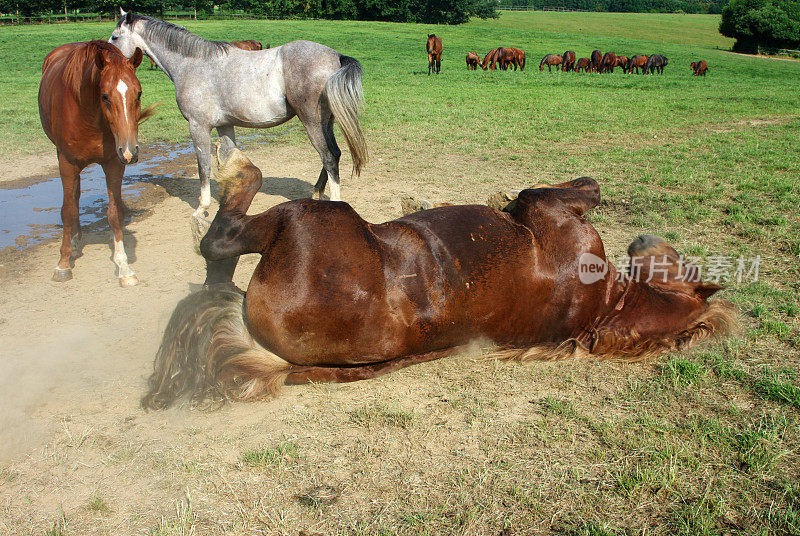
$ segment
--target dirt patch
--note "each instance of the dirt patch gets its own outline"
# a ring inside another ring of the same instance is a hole
[[[64,534],[216,534],[381,533],[396,527],[400,533],[418,533],[421,526],[435,527],[434,533],[499,533],[507,524],[545,531],[564,508],[563,491],[568,487],[574,495],[568,502],[589,500],[600,489],[613,488],[619,463],[602,457],[566,462],[578,444],[584,453],[605,449],[609,440],[572,419],[563,430],[549,408],[565,397],[601,424],[622,412],[624,391],[652,373],[650,365],[575,362],[522,366],[485,361],[480,348],[374,380],[346,385],[313,385],[287,388],[277,400],[248,404],[231,404],[214,411],[193,410],[184,406],[161,412],[144,413],[138,405],[163,329],[175,304],[204,281],[204,261],[194,253],[188,225],[199,189],[192,158],[168,163],[138,209],[142,213],[126,227],[125,245],[141,285],[123,290],[117,284],[107,232],[88,230],[72,281],[60,285],[49,280],[59,252],[55,241],[0,256],[0,338],[3,342],[0,431],[0,526],[15,533],[43,533],[57,525]],[[401,165],[384,158],[376,146],[371,163],[362,177],[349,177],[349,158],[343,157],[343,198],[369,221],[383,221],[400,215],[400,195],[411,194],[434,200],[481,203],[493,192],[550,180],[509,166],[489,179],[479,161],[443,155],[434,179],[411,171],[425,167],[410,157]],[[288,199],[309,196],[321,166],[312,148],[263,145],[245,151],[266,176],[250,212],[259,212]],[[610,254],[619,255],[631,237],[600,225]],[[317,489],[336,489],[336,503],[311,505],[301,499]],[[253,254],[242,258],[234,281],[243,288],[258,259]],[[645,519],[643,513],[630,509],[623,520],[633,526]]]

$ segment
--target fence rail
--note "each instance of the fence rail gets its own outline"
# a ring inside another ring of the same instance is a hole
[[[567,12],[580,12],[581,10],[557,6],[540,6],[518,5],[504,6],[500,5],[502,6],[498,6],[498,10],[513,11],[544,11]]]
[[[95,14],[68,13],[67,15],[63,14],[55,14],[35,16],[21,16],[13,14],[3,15],[0,19],[0,25],[43,24],[53,24],[69,22],[106,21],[112,21],[116,22],[117,18],[114,16]],[[228,20],[233,19],[254,19],[261,18],[254,15],[243,13],[230,13],[226,12],[222,13],[207,14],[187,13],[170,13],[168,12],[163,15],[163,19],[174,20],[218,19]]]

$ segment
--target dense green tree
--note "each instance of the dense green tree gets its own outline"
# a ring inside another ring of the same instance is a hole
[[[719,30],[723,35],[737,39],[733,49],[746,52],[757,52],[759,46],[770,48],[797,48],[800,44],[800,2],[796,0],[731,0],[722,11],[722,17]]]

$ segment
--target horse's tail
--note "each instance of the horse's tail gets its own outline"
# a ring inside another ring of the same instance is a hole
[[[361,168],[368,162],[368,154],[366,142],[359,123],[359,115],[363,102],[362,77],[363,72],[360,63],[354,58],[347,56],[340,56],[341,68],[328,78],[325,87],[325,93],[330,107],[335,118],[339,123],[349,148],[353,162],[355,175],[360,174]]]
[[[148,392],[140,402],[145,409],[165,409],[182,396],[189,396],[194,404],[207,400],[219,399],[251,400],[275,396],[291,371],[292,365],[260,346],[249,334],[243,318],[243,295],[239,292],[215,290],[203,290],[187,296],[177,305],[168,324],[154,362],[154,370],[148,381]]]
[[[520,70],[524,70],[525,66],[526,56],[525,58],[525,53],[526,52],[522,51],[521,56]]]

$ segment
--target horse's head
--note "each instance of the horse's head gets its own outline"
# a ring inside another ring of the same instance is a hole
[[[607,323],[598,329],[593,351],[634,355],[636,349],[640,354],[653,353],[682,347],[695,341],[725,334],[737,324],[736,314],[728,302],[719,300],[708,302],[708,298],[723,288],[718,284],[701,282],[699,267],[687,261],[661,237],[650,235],[641,235],[630,244],[628,250],[630,261],[628,286]]]
[[[146,44],[142,38],[135,30],[135,26],[137,22],[137,17],[131,12],[125,12],[120,7],[120,18],[110,37],[109,42],[117,47],[125,57],[132,58],[137,48],[141,49],[149,54]]]
[[[117,155],[123,164],[135,163],[138,159],[139,150],[138,141],[138,125],[144,115],[141,110],[141,86],[134,70],[141,64],[143,52],[137,47],[129,60],[125,58],[112,48],[108,48],[99,48],[95,57],[95,64],[99,72],[99,80],[100,108],[114,137]]]

